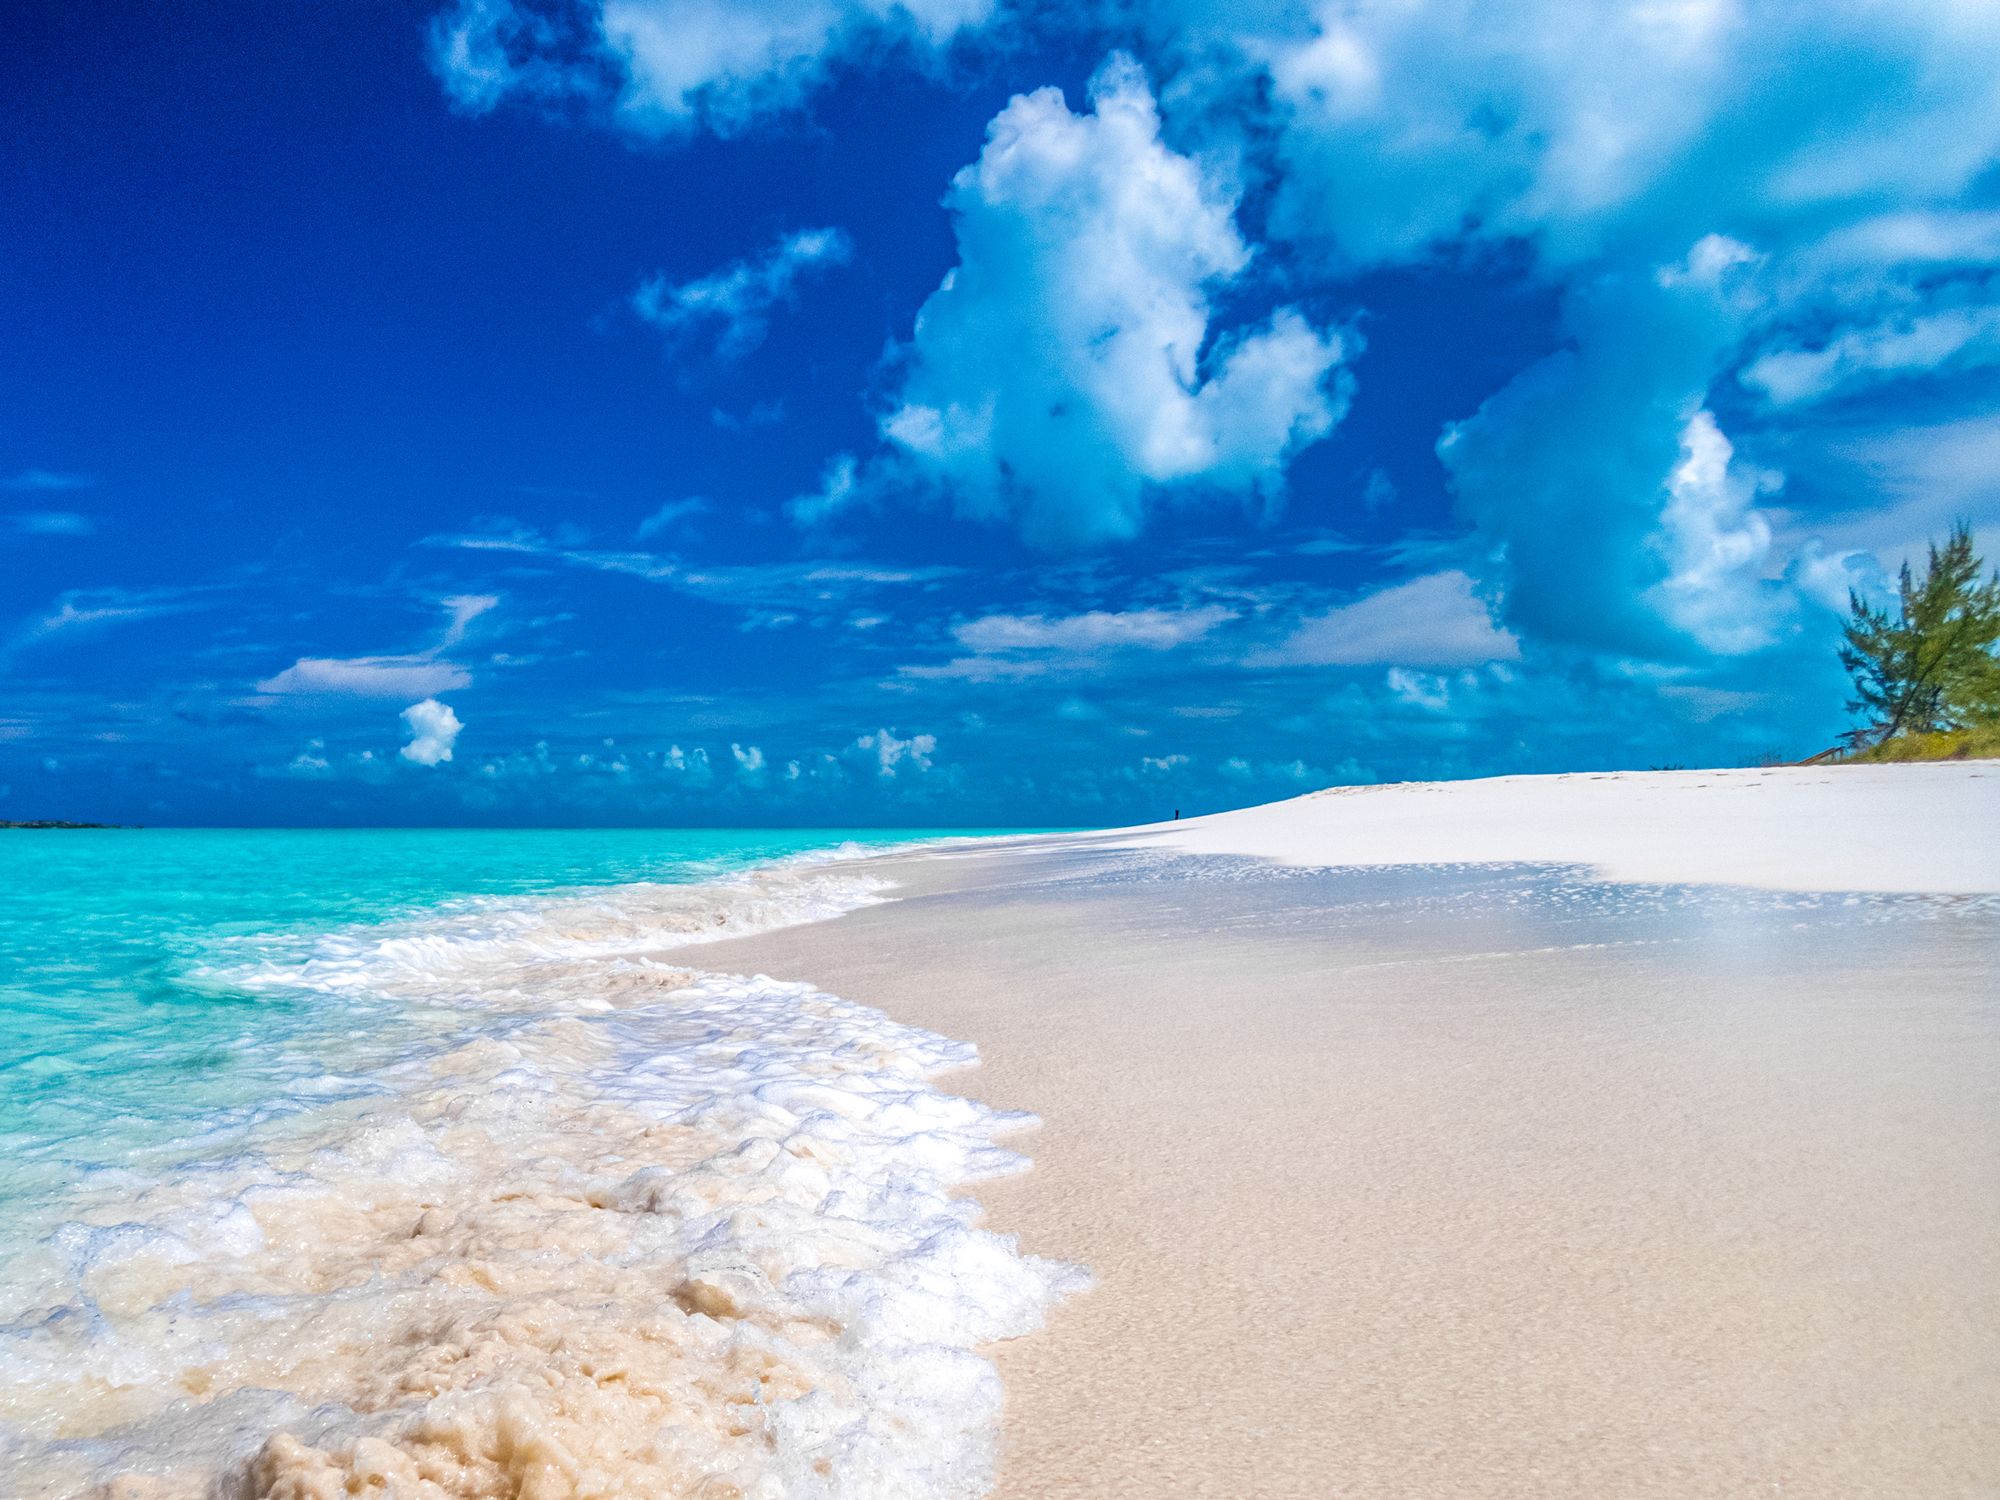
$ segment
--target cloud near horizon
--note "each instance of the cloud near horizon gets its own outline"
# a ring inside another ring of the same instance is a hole
[[[403,759],[425,767],[433,767],[453,759],[455,744],[464,726],[451,708],[431,697],[402,710],[400,717],[413,738],[399,749]]]
[[[933,757],[937,748],[936,736],[926,733],[915,734],[906,738],[898,738],[890,729],[879,729],[871,734],[864,734],[855,740],[853,749],[864,757],[873,759],[877,775],[883,778],[894,778],[904,766],[921,773],[933,770]]]

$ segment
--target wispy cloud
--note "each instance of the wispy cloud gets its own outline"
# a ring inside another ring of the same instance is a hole
[[[747,411],[736,413],[717,407],[711,410],[711,423],[722,430],[741,433],[775,425],[784,420],[786,408],[782,399],[754,403]]]
[[[1143,609],[1119,612],[1099,611],[1056,617],[1039,614],[992,614],[958,625],[953,632],[967,648],[983,653],[1055,651],[1073,653],[1118,649],[1166,650],[1200,638],[1236,616],[1234,611],[1218,605],[1206,605],[1187,610]]]
[[[0,486],[9,490],[33,492],[57,492],[78,490],[93,487],[97,482],[94,476],[79,473],[58,471],[39,468],[29,468],[18,472],[0,481]]]
[[[1091,669],[1130,652],[1162,653],[1199,640],[1238,616],[1236,610],[1214,603],[1183,609],[1148,608],[1123,611],[1098,610],[1069,615],[994,613],[958,623],[951,631],[958,644],[974,654],[941,662],[904,665],[898,675],[913,680],[988,682],[1024,679],[1053,672]]]
[[[1489,606],[1475,593],[1473,580],[1463,571],[1448,570],[1393,585],[1301,621],[1286,640],[1275,648],[1252,654],[1251,666],[1393,664],[1405,667],[1447,667],[1517,659],[1520,645],[1511,634],[1495,626]]]
[[[737,261],[705,276],[676,283],[661,275],[647,280],[633,295],[633,307],[640,317],[675,339],[713,328],[716,353],[725,360],[741,357],[760,345],[768,333],[772,309],[795,300],[799,282],[807,273],[844,265],[852,256],[851,239],[836,227],[796,231],[780,238],[762,257]]]
[[[299,697],[426,698],[471,686],[472,675],[465,667],[446,658],[445,653],[462,644],[473,621],[498,606],[496,595],[453,595],[437,601],[448,617],[436,643],[418,652],[347,657],[301,657],[285,669],[256,683],[258,693]]]
[[[1742,373],[1741,379],[1779,406],[1798,405],[1822,399],[1859,383],[1985,366],[2000,362],[2000,304],[1949,308],[1914,316],[1906,315],[1862,328],[1849,329],[1815,347],[1779,347],[1757,357]]]
[[[855,457],[843,452],[828,462],[824,469],[820,486],[816,491],[796,497],[786,503],[786,513],[796,525],[807,528],[826,524],[864,501],[867,495]]]
[[[95,522],[89,517],[73,511],[37,510],[10,513],[4,520],[17,532],[26,535],[56,537],[79,537],[93,534],[96,529]]]
[[[714,508],[709,501],[700,497],[689,497],[665,502],[643,520],[637,529],[637,535],[642,540],[682,529]]]
[[[639,578],[715,604],[736,606],[752,612],[812,610],[816,615],[842,615],[858,599],[889,590],[935,588],[964,571],[945,565],[897,566],[858,561],[804,559],[741,565],[697,564],[671,553],[610,549],[567,544],[522,526],[502,532],[436,535],[425,539],[425,545],[529,557],[550,563]]]
[[[445,630],[433,651],[440,652],[449,650],[463,641],[472,622],[498,606],[500,601],[497,595],[451,595],[439,601],[448,612],[448,622]]]
[[[288,668],[256,684],[260,693],[294,696],[346,696],[380,698],[425,697],[470,686],[471,674],[456,663],[408,655],[343,658],[301,658]]]
[[[898,669],[898,676],[914,681],[961,681],[980,683],[1017,680],[1045,675],[1053,665],[1049,660],[986,656],[961,656],[939,663],[923,663],[906,665]]]
[[[21,626],[8,643],[9,651],[96,629],[148,619],[198,607],[186,589],[134,590],[106,588],[68,591],[59,596],[45,613]]]

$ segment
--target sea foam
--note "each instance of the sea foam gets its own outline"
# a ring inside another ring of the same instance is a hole
[[[339,1015],[394,1014],[399,1023],[323,1040],[330,1056],[295,1108],[219,1124],[165,1170],[98,1172],[82,1183],[10,1272],[0,1311],[0,1492],[12,1495],[311,1500],[366,1493],[418,1500],[689,1495],[890,1499],[979,1495],[990,1485],[1000,1388],[978,1344],[1031,1332],[1083,1272],[1018,1253],[955,1189],[1025,1164],[997,1138],[1034,1122],[934,1088],[934,1075],[976,1062],[974,1050],[799,983],[687,971],[662,955],[687,943],[845,911],[880,896],[875,882],[799,864],[704,886],[624,887],[536,902],[491,903],[385,929],[349,930],[208,978],[215,985],[340,997]]]

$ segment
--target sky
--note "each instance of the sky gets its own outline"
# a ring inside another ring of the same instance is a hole
[[[1191,815],[1343,783],[1792,759],[1826,748],[1850,721],[1835,648],[1850,589],[1872,597],[1959,518],[2000,553],[2000,9],[1972,0],[1511,0],[1082,0],[428,0],[213,0],[193,13],[137,4],[20,9],[0,83],[0,815],[164,824],[1080,825]]]

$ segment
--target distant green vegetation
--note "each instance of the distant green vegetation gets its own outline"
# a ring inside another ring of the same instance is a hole
[[[1855,696],[1846,706],[1864,720],[1845,737],[1850,759],[1865,761],[1915,761],[2000,755],[2000,571],[1981,579],[1985,564],[1973,549],[1970,527],[1961,522],[1943,547],[1930,544],[1927,568],[1920,581],[1905,562],[1894,606],[1873,606],[1853,592],[1840,656],[1855,684]]]
[[[1908,734],[1895,736],[1846,757],[1849,763],[1924,761],[1977,758],[2000,758],[2000,724],[1988,724],[1956,732]]]

